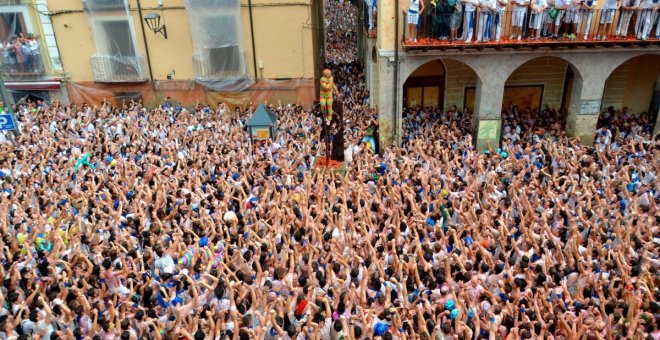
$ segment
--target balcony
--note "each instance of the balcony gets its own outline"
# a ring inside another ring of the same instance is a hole
[[[91,61],[94,79],[96,82],[109,83],[142,82],[149,80],[145,61],[142,56],[92,56]]]
[[[126,10],[127,8],[126,0],[83,0],[83,6],[85,10],[90,11],[109,11],[122,10]]]
[[[368,4],[374,0],[364,0],[359,2],[359,10],[361,13],[361,21],[364,26],[364,30],[369,38],[377,39],[377,7],[370,7]]]
[[[462,28],[465,18],[465,11],[458,17],[453,18],[451,13],[437,11],[435,16],[430,16],[427,9],[419,15],[416,40],[411,33],[408,12],[403,11],[403,45],[407,50],[416,49],[422,50],[433,49],[474,49],[493,48],[547,47],[608,46],[621,45],[625,46],[659,44],[660,40],[656,33],[656,28],[650,19],[650,27],[645,28],[647,15],[652,20],[652,11],[630,11],[630,15],[623,15],[605,10],[595,10],[591,11],[579,10],[574,11],[568,10],[553,12],[546,11],[536,15],[530,15],[530,11],[521,13],[514,11],[488,12],[482,13],[478,10],[474,12],[473,29],[472,34]],[[598,24],[613,15],[612,23],[608,33],[603,26]],[[456,37],[452,41],[450,25],[458,23]],[[515,20],[518,27],[512,26]]]
[[[239,52],[238,46],[231,46],[227,47],[210,49],[203,53],[193,55],[193,67],[196,80],[205,81],[230,79],[233,78],[241,78],[245,77],[244,63],[247,58],[246,54]]]
[[[0,65],[0,69],[5,80],[27,80],[39,78],[45,74],[45,69],[40,47],[27,41],[21,43],[16,40],[12,43],[0,44],[1,56],[2,60]]]

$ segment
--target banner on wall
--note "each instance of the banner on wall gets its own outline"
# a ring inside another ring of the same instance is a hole
[[[217,92],[207,91],[205,87],[193,81],[186,80],[158,81],[152,83],[124,84],[109,84],[93,82],[67,82],[66,86],[71,102],[80,104],[84,102],[92,104],[107,100],[119,106],[123,101],[140,100],[148,107],[154,107],[164,102],[167,97],[184,106],[192,106],[199,103],[214,106],[222,102],[231,107],[244,107],[250,104],[264,103],[275,104],[279,101],[283,104],[298,104],[304,106],[311,106],[316,98],[315,83],[313,79],[293,79],[289,80],[261,80],[244,91],[236,92]]]

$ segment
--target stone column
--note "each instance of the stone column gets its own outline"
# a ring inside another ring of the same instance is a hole
[[[498,148],[501,134],[501,116],[504,88],[506,79],[499,77],[491,76],[487,75],[481,82],[477,84],[475,98],[475,110],[474,115],[476,124],[473,125],[475,129],[474,135],[476,139],[476,149],[481,152],[490,148]]]
[[[597,72],[591,72],[581,75],[576,74],[573,83],[569,110],[569,114],[566,125],[566,132],[569,137],[579,137],[582,145],[592,146],[594,142],[594,138],[597,124],[601,110],[602,102],[602,97],[607,79],[608,74],[600,74]]]
[[[377,104],[378,110],[379,132],[379,141],[381,149],[400,139],[400,123],[401,107],[395,107],[393,102],[394,88],[394,63],[389,61],[389,55],[385,56],[381,55],[377,64],[379,78],[377,83],[378,89],[378,99]],[[401,89],[399,89],[397,95],[398,99],[396,105],[400,106],[401,102],[400,98],[402,98]]]

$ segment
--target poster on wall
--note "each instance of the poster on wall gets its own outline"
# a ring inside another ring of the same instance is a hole
[[[253,139],[258,140],[264,140],[269,138],[269,130],[266,126],[265,128],[252,128],[252,135]]]
[[[505,87],[502,105],[503,108],[510,108],[516,106],[521,110],[523,110],[528,107],[532,109],[541,108],[542,103],[544,86],[542,85],[534,85],[532,86],[507,86]]]
[[[478,124],[479,124],[478,129],[478,139],[484,139],[492,140],[498,138],[498,134],[500,127],[500,120],[480,120]]]

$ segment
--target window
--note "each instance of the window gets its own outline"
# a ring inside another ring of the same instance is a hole
[[[208,88],[218,91],[239,91],[244,89],[252,83],[247,66],[247,55],[244,44],[242,28],[240,0],[186,0],[186,10],[188,14],[194,46],[193,65],[196,81]]]
[[[96,54],[91,58],[92,68],[95,80],[101,82],[134,82],[148,79],[145,74],[144,59],[139,55],[136,45],[135,31],[126,0],[84,0],[86,13],[89,19],[96,47]]]
[[[83,0],[83,5],[85,10],[96,11],[121,10],[125,10],[127,6],[125,0]]]
[[[239,72],[241,69],[240,56],[239,49],[237,45],[231,46],[211,49],[209,57],[210,63],[209,67],[211,72],[215,74],[221,72],[232,73]]]
[[[2,63],[2,71],[7,74],[19,75],[22,76],[40,74],[44,71],[43,64],[41,58],[40,41],[33,34],[33,28],[28,11],[27,6],[23,5],[19,5],[20,1],[0,1],[0,59]]]
[[[218,74],[222,73],[231,74],[241,70],[241,61],[236,29],[237,23],[236,17],[232,15],[225,15],[216,17],[204,17],[200,18],[202,25],[208,29],[208,32],[224,32],[216,35],[208,34],[200,38],[204,41],[200,44],[208,48],[202,48],[202,52],[208,52],[208,59],[206,59],[208,71],[212,74]]]
[[[26,26],[23,14],[22,12],[2,12],[0,15],[0,38],[3,42],[7,42],[12,38],[21,36],[26,36],[28,32]]]
[[[95,23],[95,29],[96,33],[94,37],[97,45],[97,53],[108,56],[127,57],[136,56],[135,44],[133,38],[132,28],[129,20],[122,18],[116,19],[98,19]]]

